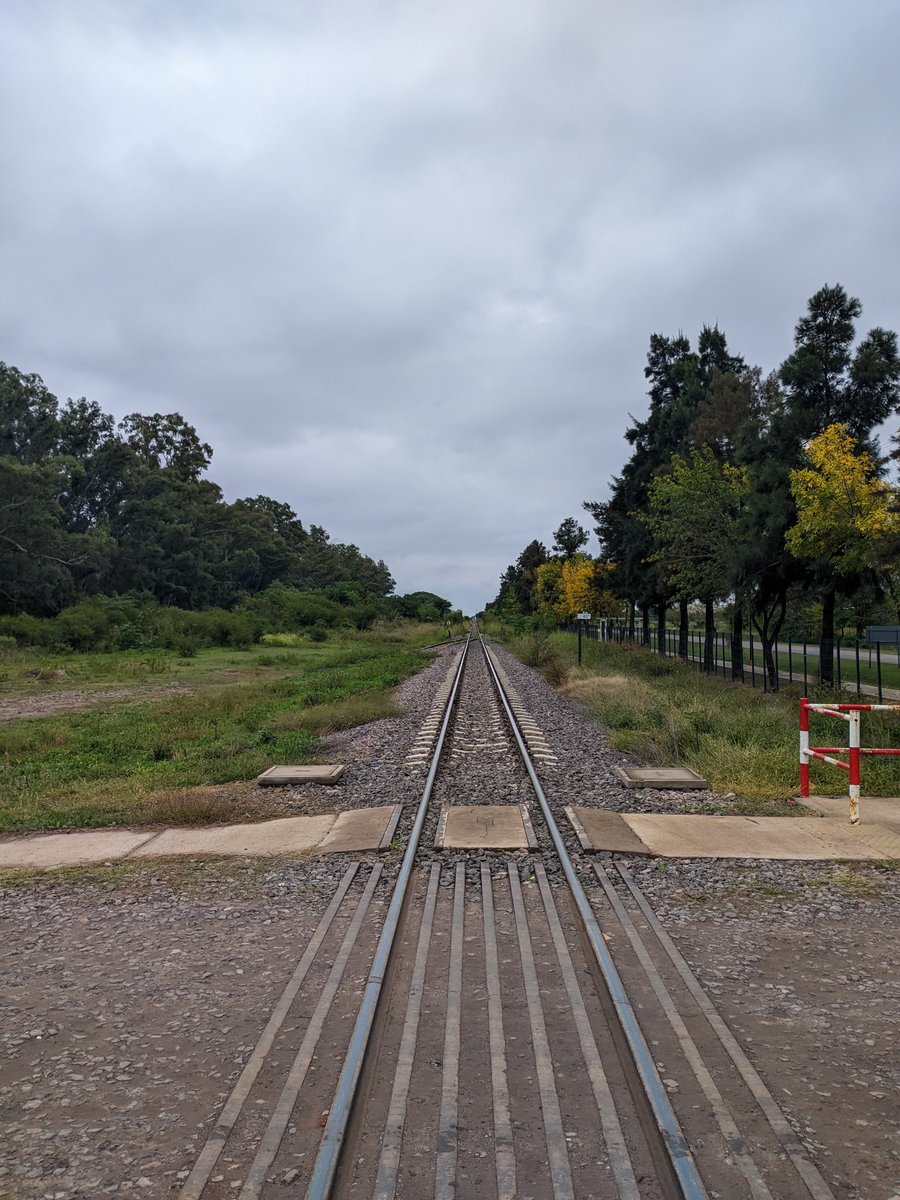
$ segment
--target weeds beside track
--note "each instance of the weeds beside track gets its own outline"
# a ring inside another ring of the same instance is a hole
[[[389,691],[424,664],[419,644],[433,638],[433,630],[410,631],[404,639],[368,634],[321,644],[239,656],[232,649],[218,652],[219,677],[212,674],[215,651],[206,651],[203,686],[150,698],[118,701],[108,707],[7,722],[0,730],[0,832],[152,822],[160,819],[154,793],[171,806],[172,790],[251,779],[274,762],[314,762],[321,735],[391,714],[396,710]],[[206,819],[221,820],[223,816],[213,804]],[[107,681],[113,666],[105,663],[100,672]],[[76,658],[73,670],[86,669]]]
[[[637,647],[584,642],[582,667],[576,666],[576,640],[572,634],[538,632],[531,634],[504,634],[505,644],[522,660],[541,669],[547,680],[586,708],[604,726],[611,744],[649,764],[688,765],[701,773],[718,793],[732,792],[745,801],[747,812],[777,815],[786,811],[784,803],[798,792],[798,691],[785,688],[777,694],[765,693],[698,672],[696,666]],[[864,792],[871,795],[900,795],[900,766],[891,761],[865,762]],[[873,745],[898,745],[900,722],[873,712],[867,735]],[[846,781],[836,769],[816,764],[813,785],[823,792],[843,792]],[[811,689],[811,697],[824,700],[836,697],[830,690]]]

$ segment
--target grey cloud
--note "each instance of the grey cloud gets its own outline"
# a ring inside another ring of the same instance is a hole
[[[622,429],[645,405],[642,367],[649,335],[718,320],[735,349],[770,369],[789,351],[793,324],[816,287],[839,280],[864,302],[864,324],[900,325],[891,258],[898,230],[896,42],[900,18],[890,6],[761,2],[752,5],[552,2],[435,4],[119,3],[79,0],[7,6],[0,21],[7,53],[0,95],[0,128],[7,172],[0,198],[0,260],[8,286],[0,296],[0,357],[43,375],[60,394],[87,394],[120,416],[136,409],[179,409],[215,447],[212,474],[231,496],[266,491],[390,564],[401,588],[430,587],[473,609],[492,596],[500,571],[533,536],[544,538],[586,498],[599,497],[627,454]]]

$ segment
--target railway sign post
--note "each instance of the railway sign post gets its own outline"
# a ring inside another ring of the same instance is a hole
[[[578,624],[577,628],[578,634],[578,645],[577,658],[579,667],[582,662],[582,638],[583,630],[586,625],[591,619],[591,614],[588,612],[579,612],[577,615]]]

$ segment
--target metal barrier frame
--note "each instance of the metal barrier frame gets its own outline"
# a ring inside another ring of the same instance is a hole
[[[807,798],[810,794],[809,763],[812,757],[849,772],[849,815],[851,824],[858,824],[861,777],[861,758],[862,754],[890,756],[900,756],[900,748],[861,748],[861,713],[865,711],[889,711],[900,712],[900,705],[811,703],[804,696],[800,699],[799,734],[800,795]],[[832,756],[845,753],[845,748],[828,746],[812,747],[809,743],[809,712],[814,712],[844,720],[849,726],[848,762]]]

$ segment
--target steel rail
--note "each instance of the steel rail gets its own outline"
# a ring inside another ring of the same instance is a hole
[[[546,823],[590,945],[601,972],[658,1130],[683,1200],[708,1200],[708,1195],[667,1094],[623,983],[605,943],[589,901],[578,876],[531,760],[488,648],[479,632],[479,640],[499,698],[506,715]]]
[[[306,1195],[306,1200],[327,1200],[331,1193],[357,1090],[364,1060],[371,1036],[377,1007],[386,975],[417,851],[471,639],[471,632],[466,639],[433,754],[431,764],[375,954],[345,1059],[341,1071]]]

